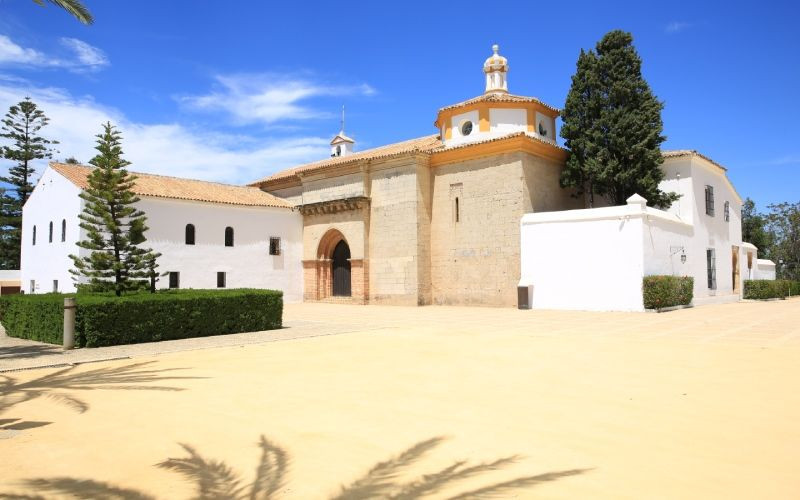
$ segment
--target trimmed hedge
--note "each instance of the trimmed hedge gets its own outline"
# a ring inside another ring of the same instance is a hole
[[[744,280],[744,299],[762,300],[800,295],[800,281],[780,280]]]
[[[282,326],[282,292],[272,290],[232,289],[228,290],[170,290],[154,294],[144,293],[128,294],[118,298],[111,294],[93,294],[83,293],[76,295],[77,308],[75,342],[78,347],[94,347],[147,342],[276,329]],[[59,294],[21,295],[3,296],[0,300],[0,318],[9,336],[25,338],[58,344],[63,342],[63,295]]]
[[[644,276],[642,289],[644,305],[645,309],[658,309],[682,305],[689,305],[693,298],[693,285],[694,281],[693,277],[664,275]]]

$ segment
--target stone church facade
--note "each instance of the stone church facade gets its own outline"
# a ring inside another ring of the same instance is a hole
[[[567,152],[555,143],[557,109],[534,98],[507,93],[507,63],[494,46],[494,54],[485,62],[486,92],[479,97],[440,109],[435,122],[440,133],[361,152],[353,152],[353,141],[341,131],[331,143],[331,158],[285,170],[251,184],[288,202],[303,214],[303,254],[304,300],[359,303],[415,305],[440,304],[515,306],[516,288],[520,278],[520,220],[525,213],[583,208],[582,202],[558,185]]]

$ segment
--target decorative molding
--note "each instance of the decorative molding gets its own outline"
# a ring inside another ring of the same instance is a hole
[[[358,210],[369,207],[371,198],[363,196],[355,197],[325,201],[301,205],[297,207],[304,216],[307,215],[330,214],[354,210]]]

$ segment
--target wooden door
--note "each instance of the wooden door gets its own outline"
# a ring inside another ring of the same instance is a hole
[[[332,296],[351,296],[351,274],[350,253],[349,247],[343,239],[335,246],[332,256],[332,265],[333,285]]]

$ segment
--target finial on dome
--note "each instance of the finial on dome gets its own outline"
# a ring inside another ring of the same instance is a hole
[[[499,45],[495,43],[492,47],[493,53],[485,62],[484,67],[484,72],[486,76],[486,88],[485,93],[507,93],[507,78],[508,66],[507,59],[499,54]]]

